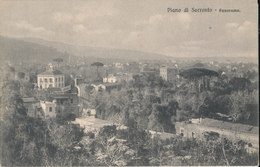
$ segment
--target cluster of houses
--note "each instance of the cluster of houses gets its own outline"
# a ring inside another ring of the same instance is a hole
[[[90,107],[86,94],[86,86],[91,86],[94,91],[104,90],[116,88],[123,82],[128,82],[133,80],[133,74],[123,73],[110,74],[103,78],[103,82],[97,83],[87,84],[80,78],[75,78],[75,83],[76,91],[73,90],[71,85],[65,85],[65,75],[60,71],[55,68],[52,68],[42,73],[37,75],[37,83],[38,89],[48,89],[50,93],[48,99],[39,101],[33,97],[26,97],[22,98],[24,105],[27,110],[28,116],[36,118],[42,118],[46,119],[50,118],[63,117],[72,114],[77,118],[91,117],[96,118],[96,110]],[[176,122],[175,127],[177,135],[181,135],[188,138],[200,138],[206,135],[212,134],[218,137],[226,137],[232,140],[242,140],[248,142],[248,151],[255,152],[258,148],[258,127],[249,126],[249,125],[236,124],[212,119],[205,118],[203,119],[192,119],[188,121],[180,122]],[[159,74],[163,80],[174,83],[180,78],[178,65],[173,67],[159,67]],[[156,70],[144,66],[140,73],[154,73]]]
[[[64,74],[57,70],[53,71],[48,71],[38,75],[37,77],[38,83],[38,88],[41,89],[48,89],[49,91],[49,95],[48,99],[44,100],[37,100],[33,97],[26,97],[22,98],[25,107],[26,107],[27,111],[27,115],[31,117],[48,119],[49,118],[61,117],[65,117],[73,113],[76,117],[79,116],[78,104],[78,100],[77,93],[75,93],[71,90],[71,86],[65,86],[64,79],[65,78]]]
[[[98,82],[87,84],[80,78],[75,78],[75,86],[78,91],[72,91],[71,85],[65,85],[65,75],[56,68],[58,67],[51,64],[49,70],[46,71],[37,75],[37,85],[38,89],[48,89],[50,93],[49,99],[44,101],[38,101],[31,97],[23,98],[24,103],[28,111],[28,115],[35,117],[50,118],[67,115],[72,113],[77,117],[82,115],[83,109],[87,109],[87,107],[82,107],[81,103],[87,104],[86,93],[86,86],[92,86],[93,91],[108,90],[119,88],[123,82],[128,82],[133,80],[133,74],[129,73],[122,73],[108,74],[103,78],[102,82]],[[173,67],[168,67],[152,66],[152,67],[147,64],[143,64],[140,73],[155,73],[159,72],[160,77],[166,81],[173,83],[180,81],[179,71],[180,72],[177,64]]]
[[[26,97],[22,98],[24,105],[27,110],[27,115],[31,117],[37,118],[41,118],[46,119],[60,117],[66,117],[72,114],[76,117],[80,116],[79,108],[78,103],[78,97],[77,92],[73,92],[71,85],[65,85],[65,76],[62,72],[51,66],[52,67],[48,70],[44,72],[37,75],[37,85],[39,90],[48,90],[48,98],[47,98],[43,100],[37,100],[36,98],[32,97]]]

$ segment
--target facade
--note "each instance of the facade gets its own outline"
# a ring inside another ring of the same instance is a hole
[[[61,88],[65,87],[65,75],[61,72],[58,70],[49,70],[51,71],[46,71],[43,73],[37,75],[37,84],[39,89],[44,89],[53,87],[56,88]]]
[[[133,78],[132,74],[124,73],[118,73],[116,74],[110,74],[106,77],[103,78],[103,82],[106,83],[115,83],[125,81],[127,82],[133,79]]]
[[[56,104],[55,105],[55,109],[58,117],[59,116],[66,116],[70,114],[74,114],[77,118],[79,115],[79,108],[78,104],[79,102],[78,98],[77,93],[56,93],[51,95],[52,103]]]
[[[26,112],[29,117],[38,118],[43,118],[44,116],[44,114],[39,101],[38,101],[33,97],[24,97],[23,99],[22,97],[23,104],[26,109]]]
[[[251,152],[257,151],[259,147],[258,140],[259,127],[254,127],[254,126],[228,122],[217,120],[207,118],[201,119],[202,118],[198,119],[192,119],[188,121],[178,122],[176,122],[175,127],[177,136],[178,135],[182,135],[183,137],[190,138],[202,138],[206,135],[211,133],[216,135],[220,137],[226,138],[232,141],[237,141],[241,140],[247,142],[249,147],[248,146],[248,151]]]
[[[44,101],[40,101],[40,104],[42,108],[44,114],[44,118],[46,119],[51,118],[55,118],[56,116],[56,104],[53,102]]]
[[[106,83],[114,83],[118,82],[118,78],[112,74],[107,75],[109,76],[103,78],[103,82]]]
[[[160,67],[160,76],[165,80],[170,82],[174,82],[176,79],[178,74],[178,70],[175,68],[162,67],[161,69]]]

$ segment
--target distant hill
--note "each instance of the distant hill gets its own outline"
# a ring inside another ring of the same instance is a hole
[[[67,53],[64,53],[52,47],[46,46],[31,42],[27,42],[19,39],[11,38],[0,36],[0,56],[2,60],[6,60],[11,62],[14,63],[25,62],[47,63],[54,58],[60,57],[64,59],[65,60],[67,60],[69,56]]]
[[[119,49],[113,49],[97,47],[81,46],[77,46],[60,42],[56,42],[35,38],[24,38],[20,39],[29,42],[35,43],[46,46],[55,48],[59,51],[64,52],[77,56],[92,57],[101,58],[120,59],[141,60],[145,59],[150,60],[169,59],[169,57],[164,55],[144,52],[131,50]]]

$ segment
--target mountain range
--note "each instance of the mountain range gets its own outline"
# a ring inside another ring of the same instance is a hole
[[[37,38],[12,38],[8,37],[0,36],[0,49],[1,51],[0,56],[5,60],[17,62],[27,60],[25,61],[40,62],[48,62],[54,58],[61,57],[65,60],[70,56],[91,57],[108,59],[122,59],[133,60],[137,61],[146,59],[147,60],[160,60],[164,59],[165,60],[169,59],[169,57],[160,54],[150,53],[132,50],[117,49],[103,48],[99,47],[79,46],[64,43],[60,42],[49,41]]]

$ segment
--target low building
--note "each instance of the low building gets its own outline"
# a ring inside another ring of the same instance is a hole
[[[244,141],[248,143],[248,151],[253,152],[258,150],[259,146],[258,140],[259,128],[254,126],[235,123],[228,122],[212,119],[207,118],[201,119],[192,119],[188,121],[178,122],[175,123],[176,133],[178,135],[182,135],[183,137],[190,138],[202,138],[206,135],[210,133],[214,134],[220,137],[223,137],[235,142],[236,141],[240,141],[240,140]]]
[[[118,82],[118,78],[112,74],[107,75],[109,76],[103,78],[103,82],[106,83],[114,83]]]
[[[133,79],[133,78],[132,74],[124,73],[119,73],[115,74],[110,74],[106,77],[103,78],[103,82],[106,83],[116,83],[124,81],[128,82],[129,81]]]
[[[42,73],[37,75],[37,84],[39,89],[45,89],[50,87],[61,88],[65,87],[65,76],[61,71],[57,70],[49,70],[47,71],[46,71]]]
[[[40,101],[37,100],[33,97],[24,97],[23,99],[22,97],[23,104],[26,109],[27,116],[35,118],[44,118],[44,114],[42,108],[40,104]]]
[[[57,116],[61,116],[63,117],[68,115],[73,114],[77,117],[79,116],[79,105],[78,107],[79,102],[78,98],[77,93],[53,93],[55,94],[51,94],[50,97],[52,101],[52,103],[55,103],[56,107]]]
[[[96,83],[97,84],[91,84],[91,85],[94,89],[96,91],[106,90],[109,91],[113,89],[120,89],[122,85],[119,83],[105,83],[101,84],[100,82],[100,84]]]
[[[117,62],[113,64],[115,65],[114,66],[117,68],[123,68],[123,64],[118,62]]]
[[[46,119],[51,118],[55,118],[56,116],[56,103],[52,102],[44,101],[40,101],[40,104],[43,110],[44,116],[42,116]]]

